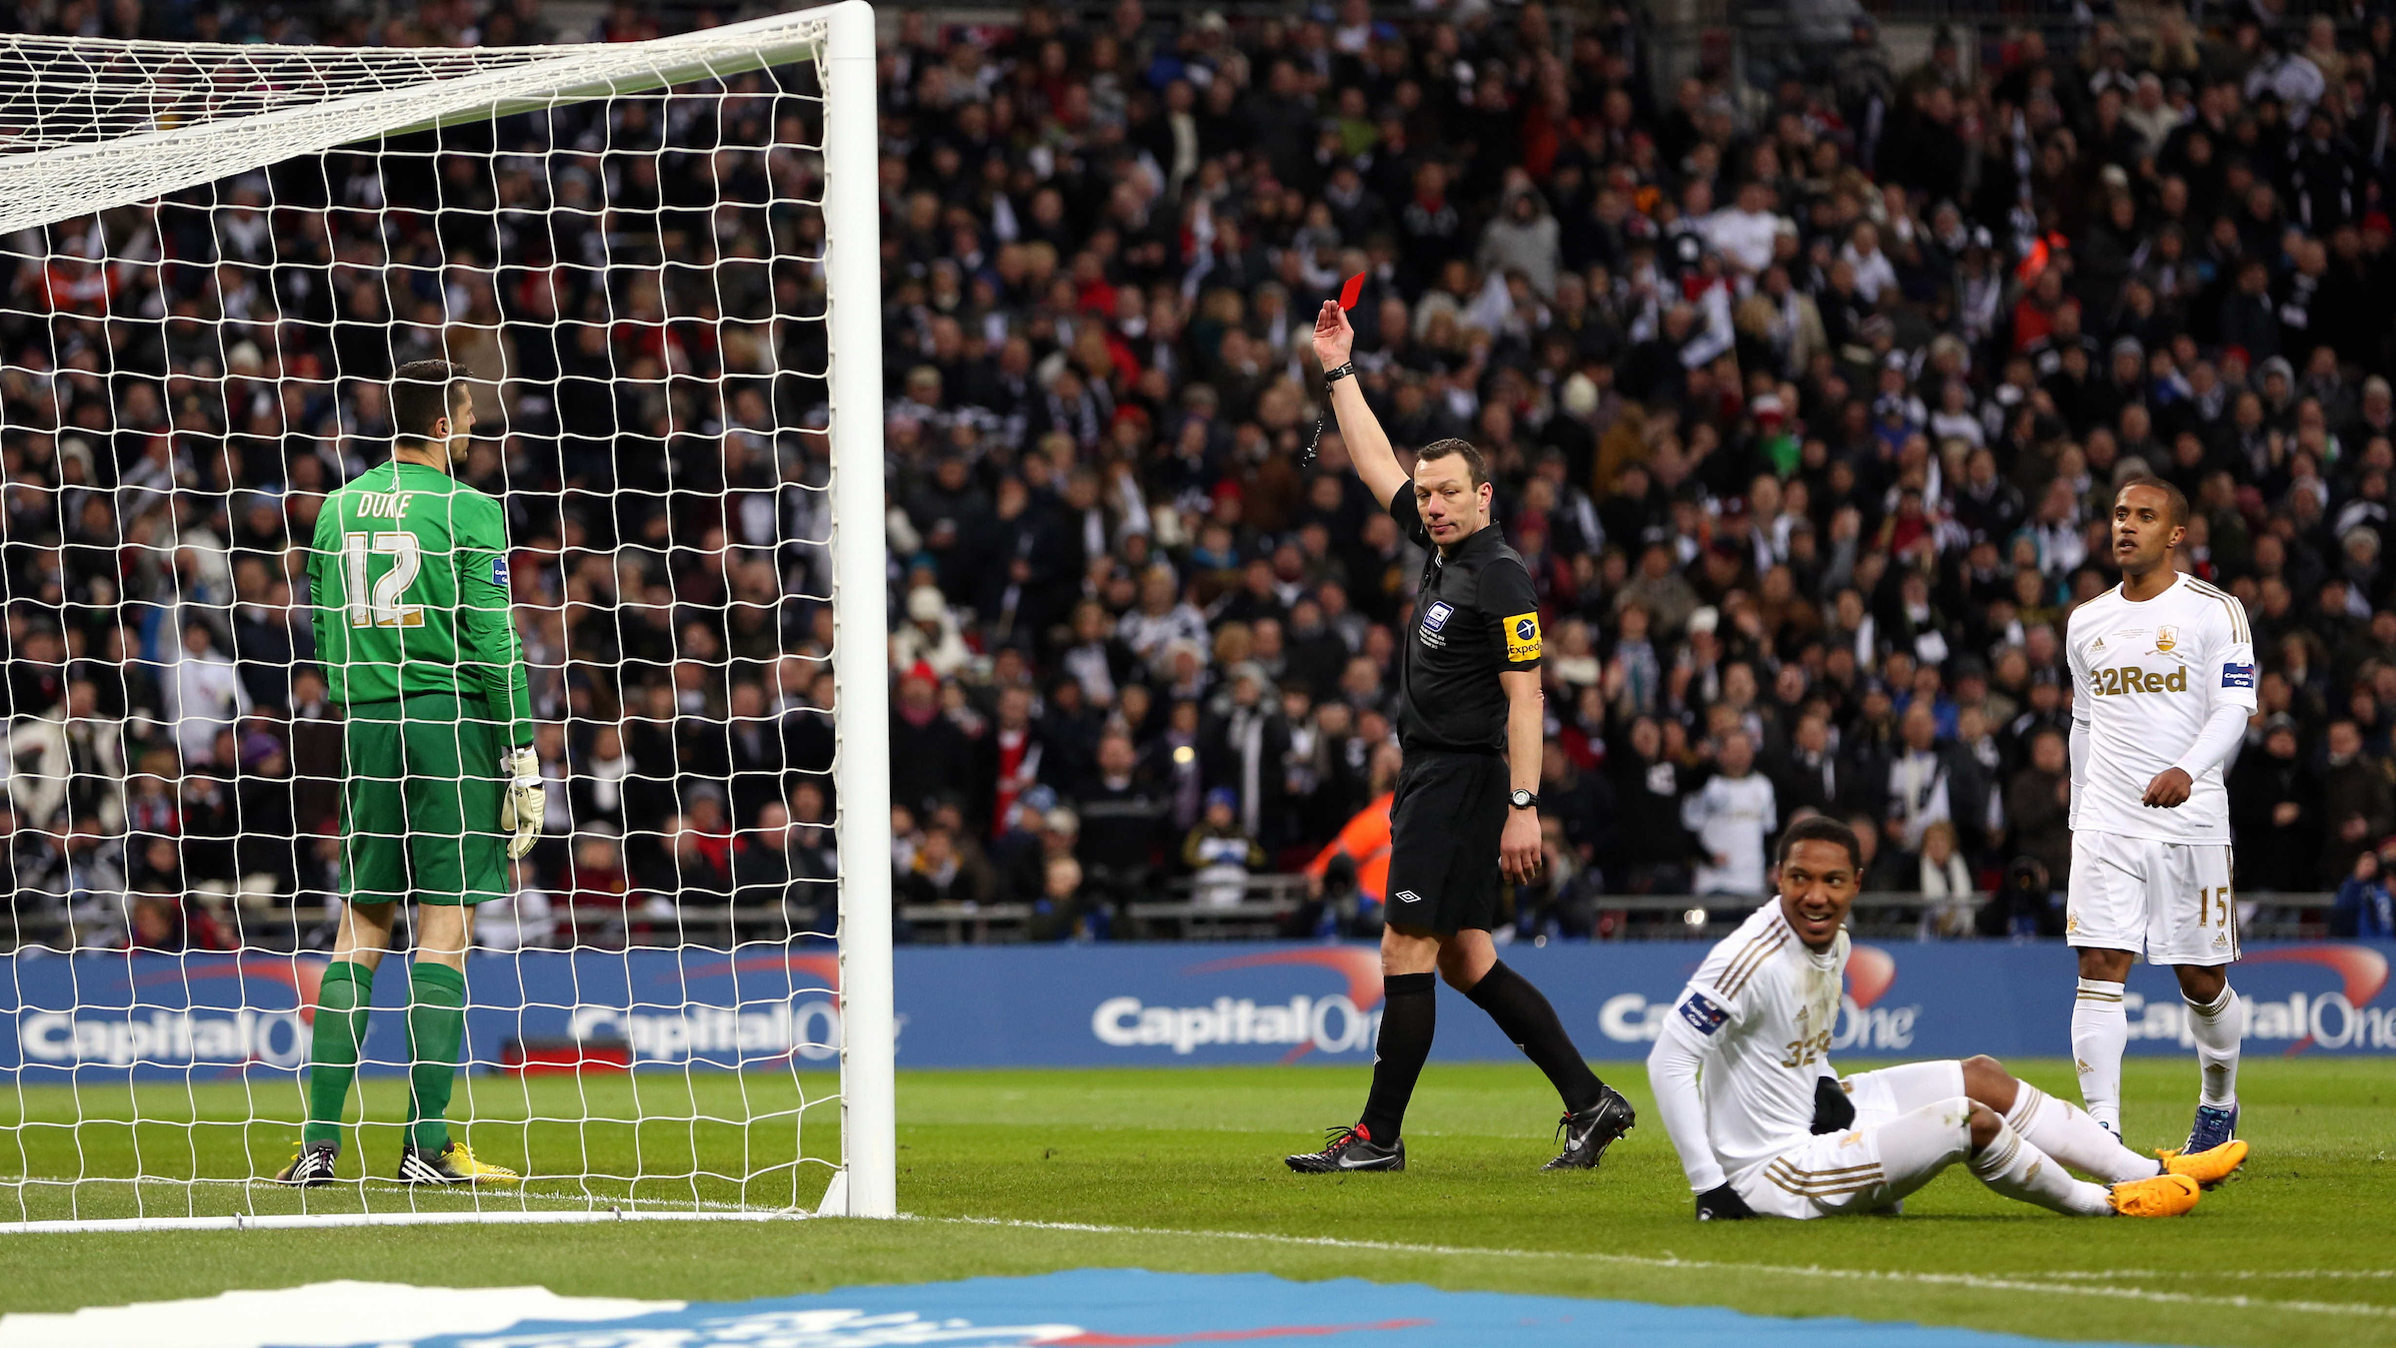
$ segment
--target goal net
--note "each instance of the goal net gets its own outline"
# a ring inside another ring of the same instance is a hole
[[[872,10],[854,1],[647,42],[516,48],[366,49],[0,37],[0,452],[5,468],[6,913],[0,943],[0,1229],[895,1214],[875,53]],[[456,696],[454,777],[377,737],[376,710],[329,679],[320,626],[417,627],[444,592],[411,588],[438,571],[458,606],[483,567],[525,676],[545,820],[475,913],[460,1010],[414,944],[432,908],[364,901],[360,781],[400,778],[410,899],[458,902],[439,852],[500,858],[514,837],[460,803],[506,795],[506,770],[463,749],[510,712]],[[319,531],[344,486],[397,481],[393,371],[426,358],[464,366],[474,423],[450,471],[500,507],[488,552],[422,557],[411,535]],[[446,1135],[520,1183],[401,1183],[402,1149],[438,1149]],[[352,1030],[356,1075],[331,1120],[310,1077],[332,1016]],[[340,1142],[328,1184],[274,1182],[310,1132]],[[379,911],[397,925],[374,977],[338,943]]]

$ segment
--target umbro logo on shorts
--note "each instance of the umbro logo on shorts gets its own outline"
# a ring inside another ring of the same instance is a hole
[[[1410,890],[1400,890],[1394,896],[1395,900],[1402,903],[1413,903],[1422,901],[1421,896]]]

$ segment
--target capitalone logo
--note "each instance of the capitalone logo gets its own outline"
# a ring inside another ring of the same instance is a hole
[[[1846,993],[1842,998],[1830,1046],[1833,1051],[1892,1051],[1912,1049],[1922,1011],[1919,1005],[1890,1006],[1880,1004],[1897,978],[1897,963],[1889,952],[1877,946],[1857,945],[1851,948],[1846,969]],[[1652,1001],[1641,992],[1629,991],[1607,997],[1599,1009],[1598,1029],[1609,1041],[1627,1044],[1652,1042],[1659,1036],[1664,1019],[1679,998]]]
[[[2242,964],[2308,964],[2335,972],[2342,986],[2336,991],[2308,996],[2299,990],[2283,1003],[2258,999],[2248,1001],[2249,1037],[2295,1040],[2285,1052],[2291,1057],[2315,1046],[2327,1048],[2396,1047],[2396,1009],[2370,1006],[2388,982],[2388,960],[2378,951],[2365,946],[2324,944],[2264,950],[2245,955]]]
[[[1896,962],[1889,952],[1877,946],[1857,945],[1851,948],[1846,970],[1849,998],[1860,1008],[1870,1009],[1886,992],[1896,978]]]
[[[1119,995],[1103,1000],[1092,1013],[1091,1028],[1098,1041],[1116,1048],[1166,1047],[1183,1057],[1205,1046],[1286,1045],[1281,1062],[1294,1062],[1312,1052],[1369,1053],[1375,1040],[1383,984],[1378,950],[1361,947],[1323,947],[1258,953],[1186,966],[1182,974],[1195,978],[1282,966],[1315,969],[1337,976],[1344,989],[1326,994],[1297,993],[1281,1001],[1221,995],[1197,1005],[1152,1004],[1137,996]]]

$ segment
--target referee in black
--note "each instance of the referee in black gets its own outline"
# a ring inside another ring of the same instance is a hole
[[[1384,998],[1371,1090],[1358,1123],[1336,1129],[1323,1150],[1286,1157],[1292,1170],[1313,1173],[1404,1169],[1402,1118],[1434,1038],[1436,974],[1484,1010],[1549,1078],[1563,1098],[1565,1149],[1547,1169],[1591,1169],[1636,1119],[1631,1105],[1590,1070],[1543,994],[1497,958],[1489,930],[1497,915],[1500,879],[1527,882],[1544,866],[1537,796],[1542,750],[1541,634],[1535,595],[1523,562],[1490,521],[1492,489],[1483,457],[1467,441],[1447,438],[1422,447],[1410,481],[1354,378],[1352,328],[1337,301],[1323,305],[1314,334],[1339,429],[1360,478],[1409,538],[1432,549],[1399,658],[1403,763],[1392,810],[1386,925],[1381,946]]]

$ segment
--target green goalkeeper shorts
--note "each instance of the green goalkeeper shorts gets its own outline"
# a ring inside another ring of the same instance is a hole
[[[396,701],[354,703],[347,708],[342,819],[342,892],[348,902],[376,905],[414,897],[420,904],[479,904],[508,896],[512,891],[499,821],[504,790],[501,778],[501,733],[482,700],[422,693]]]

